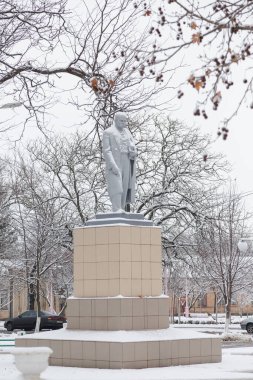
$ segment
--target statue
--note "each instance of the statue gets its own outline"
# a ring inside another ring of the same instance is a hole
[[[116,112],[114,119],[114,124],[103,132],[103,152],[106,164],[106,178],[109,196],[112,204],[112,208],[113,212],[121,212],[125,210],[127,204],[133,203],[135,198],[135,184],[136,180],[135,171],[135,164],[137,152],[134,140],[127,126],[127,115],[123,112]]]

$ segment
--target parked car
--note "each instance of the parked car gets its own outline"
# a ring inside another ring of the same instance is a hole
[[[7,319],[4,324],[4,326],[8,331],[12,331],[15,329],[23,329],[27,331],[35,329],[37,314],[37,312],[33,310],[29,310],[24,312],[16,317]],[[41,311],[40,314],[41,319],[40,330],[45,329],[58,329],[63,327],[63,323],[67,322],[64,317],[45,311]]]
[[[249,317],[241,321],[240,326],[241,324],[241,329],[246,330],[247,330],[248,333],[253,334],[253,317]]]

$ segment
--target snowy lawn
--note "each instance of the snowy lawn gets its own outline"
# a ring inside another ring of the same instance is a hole
[[[229,327],[229,333],[224,333],[224,325],[217,325],[209,324],[203,325],[193,324],[187,325],[189,324],[178,325],[176,324],[172,326],[177,329],[186,329],[187,331],[191,331],[203,332],[211,334],[215,334],[219,336],[224,342],[242,342],[249,343],[253,341],[252,339],[252,335],[248,334],[246,331],[241,329],[240,324],[231,324]]]
[[[201,331],[209,329],[207,330],[210,331],[218,331],[222,332],[224,330],[225,326],[225,324],[207,324],[209,323],[203,324],[197,324],[191,323],[193,324],[171,324],[174,328],[178,328],[193,329]],[[229,326],[229,330],[236,330],[243,331],[241,328],[240,324],[230,324]],[[245,329],[244,332],[246,332]]]
[[[221,363],[207,364],[161,368],[133,370],[112,370],[90,369],[85,369],[65,367],[50,367],[41,375],[41,380],[104,380],[193,380],[235,380],[253,379],[253,348],[235,348],[223,350],[223,359]],[[0,380],[22,380],[14,365],[14,358],[8,354],[0,354]]]

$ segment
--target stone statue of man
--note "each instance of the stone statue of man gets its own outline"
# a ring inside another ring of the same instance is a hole
[[[135,184],[136,180],[135,173],[135,162],[137,153],[134,140],[127,126],[127,115],[123,112],[116,112],[114,119],[114,124],[103,132],[103,152],[106,164],[106,177],[109,196],[112,204],[112,208],[113,212],[122,212],[125,208],[127,204],[134,202],[135,194]]]

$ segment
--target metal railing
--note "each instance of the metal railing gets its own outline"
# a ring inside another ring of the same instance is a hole
[[[15,346],[15,339],[0,339],[0,348],[3,347],[10,347]],[[12,342],[8,344],[3,344],[2,342]]]

